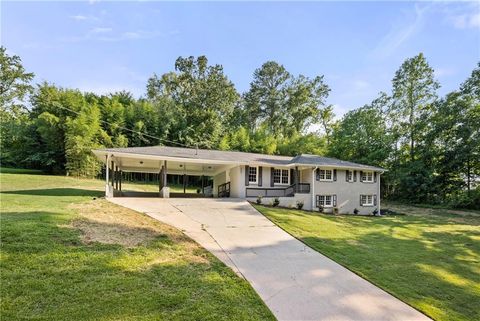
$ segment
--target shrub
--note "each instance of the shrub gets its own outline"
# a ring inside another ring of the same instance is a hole
[[[262,197],[260,196],[258,196],[256,200],[256,203],[260,205],[262,202]]]
[[[334,215],[338,215],[339,213],[339,208],[337,207],[333,207],[333,213]]]
[[[377,216],[378,212],[378,209],[374,209],[372,213],[373,216]]]
[[[297,209],[301,210],[303,208],[304,204],[304,202],[302,201],[297,201],[296,204]]]
[[[356,207],[353,211],[354,214],[357,215],[359,214],[359,211]]]
[[[280,202],[278,198],[279,197],[276,197],[273,202],[272,205],[274,207],[278,206]]]

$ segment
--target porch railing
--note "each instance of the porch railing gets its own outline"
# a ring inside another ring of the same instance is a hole
[[[293,197],[295,193],[310,193],[310,183],[300,183],[296,184],[293,184],[287,187],[282,188],[264,187],[246,187],[246,197],[259,197],[257,196],[266,197]]]
[[[230,197],[230,182],[225,182],[227,183],[221,184],[218,187],[218,197]]]

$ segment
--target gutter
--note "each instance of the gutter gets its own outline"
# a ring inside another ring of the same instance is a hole
[[[315,203],[315,173],[318,168],[318,166],[316,166],[312,171],[312,183],[311,194],[312,192],[311,201],[311,205],[312,209],[310,210],[314,211]]]

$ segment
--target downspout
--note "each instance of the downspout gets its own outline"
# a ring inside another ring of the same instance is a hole
[[[381,195],[381,187],[380,189],[381,183],[381,176],[383,173],[384,172],[380,172],[378,176],[378,184],[377,191],[378,189],[377,196],[377,205],[378,215],[381,216],[381,209],[380,205]]]
[[[312,183],[311,194],[312,192],[311,201],[311,210],[314,211],[315,205],[315,173],[318,168],[318,166],[316,166],[312,171]]]

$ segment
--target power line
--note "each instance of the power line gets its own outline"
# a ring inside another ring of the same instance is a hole
[[[191,147],[189,148],[193,147],[185,144],[172,141],[155,136],[148,134],[136,131],[126,127],[120,126],[116,124],[113,124],[104,120],[100,119],[100,122],[107,124],[111,126],[115,126],[120,129],[134,133],[144,136],[156,139],[160,141],[185,147]],[[55,106],[57,107],[74,113],[80,116],[80,112],[71,109],[63,106]]]

